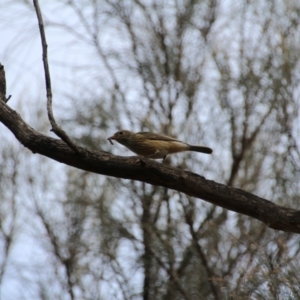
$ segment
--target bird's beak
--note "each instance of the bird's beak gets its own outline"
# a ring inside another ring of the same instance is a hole
[[[112,136],[106,139],[109,141],[113,146],[113,144],[112,140],[116,140],[115,136]]]

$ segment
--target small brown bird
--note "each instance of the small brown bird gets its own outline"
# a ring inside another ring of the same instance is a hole
[[[112,139],[123,145],[138,155],[154,159],[161,159],[165,160],[166,156],[170,154],[186,151],[192,151],[210,154],[214,151],[211,148],[203,146],[196,146],[188,144],[171,137],[165,135],[157,134],[149,132],[141,132],[135,133],[125,130],[120,130],[110,137],[108,139],[113,146]]]

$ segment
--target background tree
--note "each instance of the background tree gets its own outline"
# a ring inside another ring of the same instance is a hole
[[[208,178],[269,198],[286,207],[299,208],[299,143],[296,138],[299,133],[299,4],[295,1],[220,2],[216,1],[137,1],[53,2],[42,8],[48,31],[54,92],[54,108],[63,127],[78,144],[94,149],[101,149],[122,155],[131,153],[120,146],[107,144],[106,138],[118,129],[147,130],[175,136],[192,144],[202,144],[214,148],[214,155],[210,157],[194,153],[177,155],[167,160],[170,165],[204,175]],[[297,235],[271,230],[263,223],[168,189],[139,182],[110,178],[66,167],[39,157],[19,159],[17,165],[14,152],[21,156],[25,149],[9,151],[10,139],[1,146],[2,163],[1,192],[8,206],[2,226],[3,264],[0,271],[8,286],[17,285],[13,299],[72,299],[299,299],[299,239]],[[44,109],[35,109],[26,102],[25,116],[30,114],[30,123],[41,132],[47,132]],[[10,5],[5,13],[20,11],[36,23],[32,3],[20,1],[17,6]],[[22,262],[16,254],[9,255],[12,246],[18,254],[25,243],[30,250],[22,252]],[[6,265],[19,272],[9,273]],[[26,224],[17,230],[16,224]]]

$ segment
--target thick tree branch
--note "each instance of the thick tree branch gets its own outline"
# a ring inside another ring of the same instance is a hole
[[[148,159],[133,157],[125,157],[115,156],[105,152],[95,151],[80,148],[83,154],[79,156],[62,141],[48,137],[37,132],[22,120],[19,114],[9,107],[5,102],[5,97],[0,94],[0,120],[15,136],[19,142],[34,153],[38,153],[65,164],[80,169],[99,174],[128,179],[136,180],[172,189],[203,200],[230,210],[250,216],[263,222],[271,228],[289,232],[300,233],[300,212],[292,209],[281,207],[267,200],[239,189],[226,186],[204,178],[194,173],[170,167]]]

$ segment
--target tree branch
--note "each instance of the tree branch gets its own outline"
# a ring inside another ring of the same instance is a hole
[[[33,152],[46,156],[57,161],[76,168],[99,174],[121,178],[135,180],[175,190],[236,212],[244,214],[261,221],[271,228],[289,232],[300,233],[300,211],[282,207],[248,192],[208,180],[194,173],[167,166],[148,159],[136,157],[125,157],[115,156],[106,152],[89,150],[79,147],[81,152],[85,154],[79,156],[62,141],[40,134],[23,121],[20,115],[8,106],[5,102],[5,97],[2,93],[0,96],[0,121],[14,134],[18,141]]]
[[[52,127],[52,131],[66,143],[75,153],[79,154],[80,152],[79,148],[74,144],[67,134],[56,122],[53,114],[52,105],[52,95],[51,80],[49,67],[48,60],[48,55],[47,51],[48,47],[45,33],[43,21],[42,14],[40,9],[38,0],[33,0],[34,5],[38,21],[41,39],[43,55],[43,59],[45,78],[46,89],[47,99],[47,106],[48,118]]]

